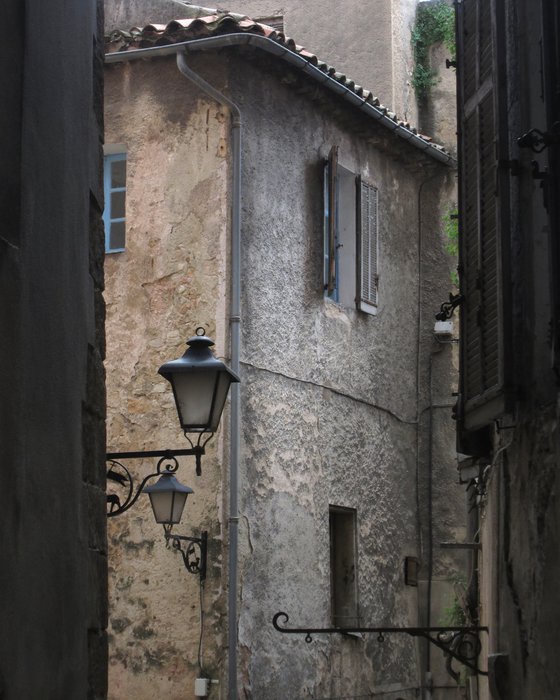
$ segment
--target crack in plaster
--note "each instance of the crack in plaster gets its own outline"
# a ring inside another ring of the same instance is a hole
[[[407,418],[399,415],[388,408],[374,403],[360,397],[355,396],[331,386],[326,385],[310,380],[288,375],[282,372],[263,367],[247,361],[241,361],[241,364],[251,368],[255,370],[282,377],[292,381],[322,389],[331,392],[336,395],[346,398],[361,404],[381,411],[391,416],[401,423],[409,425],[417,425],[418,421],[415,419]]]

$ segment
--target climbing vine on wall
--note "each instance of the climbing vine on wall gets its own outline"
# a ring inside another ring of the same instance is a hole
[[[456,205],[451,205],[444,215],[442,221],[445,238],[445,246],[447,253],[451,256],[454,261],[457,261],[458,253],[458,211]],[[459,280],[457,272],[455,268],[451,273],[451,282],[455,287],[459,287]]]
[[[415,22],[411,35],[414,65],[411,81],[415,91],[418,102],[425,102],[429,95],[431,89],[437,82],[436,71],[430,67],[429,56],[430,47],[438,43],[443,43],[450,53],[453,60],[455,59],[455,22],[454,8],[446,3],[445,0],[439,0],[435,2],[424,2],[418,4]]]

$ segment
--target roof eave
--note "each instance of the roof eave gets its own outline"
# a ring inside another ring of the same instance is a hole
[[[303,57],[271,39],[257,34],[247,33],[232,33],[228,34],[189,40],[166,45],[108,53],[105,57],[105,63],[110,64],[160,56],[172,55],[182,51],[193,53],[199,51],[211,51],[226,47],[249,45],[255,46],[285,61],[323,85],[395,133],[396,136],[405,140],[435,160],[450,166],[455,166],[456,162],[453,156],[425,140],[406,127],[400,124],[385,114],[384,110],[378,108],[326,73]]]

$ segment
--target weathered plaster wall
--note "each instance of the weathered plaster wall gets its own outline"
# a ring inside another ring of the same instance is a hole
[[[128,149],[127,230],[126,251],[106,258],[108,416],[108,444],[110,450],[189,447],[179,429],[170,387],[156,372],[162,362],[182,355],[185,342],[201,324],[217,342],[217,355],[225,353],[226,232],[228,227],[226,117],[216,105],[201,101],[170,59],[110,67],[107,71],[106,105],[107,143],[125,143]],[[111,615],[110,628],[110,698],[191,697],[196,675],[200,619],[198,578],[186,572],[179,554],[165,548],[162,527],[155,524],[147,498],[143,496],[133,510],[109,521]],[[221,438],[217,437],[207,447],[202,477],[194,476],[194,459],[182,458],[178,478],[196,491],[188,502],[178,534],[195,534],[206,528],[209,532],[209,570],[203,600],[205,613],[204,666],[207,676],[220,677],[224,607],[221,563],[223,462]],[[154,470],[155,461],[131,466],[139,476]],[[210,78],[219,85],[221,78],[215,71]]]
[[[287,0],[280,4],[272,0],[236,0],[235,4],[226,5],[227,10],[258,18],[280,15],[284,18],[285,33],[351,78],[377,95],[382,103],[413,124],[418,123],[414,93],[409,83],[412,67],[410,32],[414,19],[417,0],[369,0],[366,4],[360,0],[346,0],[342,5],[335,0],[307,0],[303,1]],[[116,28],[128,29],[132,26],[142,26],[149,22],[164,23],[176,18],[190,16],[188,9],[183,10],[180,4],[169,0],[107,0],[106,5],[106,29],[110,31]]]
[[[3,13],[11,28],[0,47],[3,70],[0,82],[5,98],[0,117],[2,135],[0,265],[0,503],[2,542],[0,557],[0,613],[4,630],[0,638],[0,696],[4,700],[67,698],[101,700],[106,697],[107,611],[105,494],[104,489],[105,417],[103,357],[104,347],[102,192],[100,174],[100,152],[102,137],[102,3],[73,0],[48,3],[14,1],[3,3]]]
[[[415,624],[421,604],[416,590],[403,585],[403,557],[422,556],[416,491],[427,469],[424,456],[417,463],[418,443],[425,453],[428,358],[432,345],[433,315],[448,291],[448,263],[438,218],[449,172],[330,97],[311,99],[301,78],[286,70],[279,74],[273,60],[257,52],[241,57],[232,51],[225,58],[211,54],[188,59],[214,86],[226,87],[240,107],[244,122],[242,425],[240,596],[240,685],[246,697],[269,700],[382,692],[390,699],[415,697],[421,682],[418,649],[409,637],[355,639],[318,636],[313,644],[278,634],[270,624],[273,614],[284,609],[293,625],[330,625],[328,504],[358,508],[360,620],[365,624]],[[159,364],[180,352],[181,339],[202,322],[218,339],[218,354],[225,354],[228,182],[225,143],[228,120],[180,76],[171,58],[108,68],[107,85],[107,142],[126,142],[129,151],[128,250],[107,259],[109,413],[109,443],[112,450],[182,444],[168,391],[156,373]],[[196,668],[198,621],[196,582],[168,550],[145,505],[110,523],[112,600],[111,698],[189,697]],[[340,145],[340,162],[380,188],[380,307],[374,318],[323,299],[322,167],[333,143]],[[223,683],[211,693],[224,698],[225,574],[221,544],[227,463],[219,440],[204,460],[203,475],[193,483],[191,465],[181,471],[196,493],[187,510],[188,530],[206,527],[211,531],[211,575],[207,586],[204,664],[207,674]],[[449,475],[447,424],[438,416],[447,406],[447,373],[436,381],[434,470]],[[440,526],[443,531],[453,509],[451,504]],[[450,362],[446,347],[437,360]],[[425,261],[419,267],[420,241]]]
[[[430,64],[437,72],[436,83],[430,91],[430,97],[427,104],[421,112],[420,121],[423,132],[429,134],[435,142],[443,144],[451,153],[456,154],[457,150],[456,100],[456,73],[454,68],[446,68],[446,60],[451,59],[449,50],[442,44],[438,44],[431,47],[430,58]]]
[[[257,698],[351,695],[420,685],[413,644],[404,638],[390,638],[380,647],[374,638],[364,641],[319,637],[313,645],[279,636],[267,623],[276,611],[285,609],[294,625],[329,625],[328,503],[358,508],[361,621],[371,624],[411,624],[416,621],[417,592],[404,586],[402,571],[404,555],[419,555],[428,564],[419,546],[416,501],[417,439],[421,440],[420,474],[425,479],[427,377],[429,352],[435,349],[432,337],[433,315],[449,291],[448,260],[444,250],[440,217],[445,173],[421,194],[422,222],[418,214],[420,184],[433,175],[414,172],[397,159],[394,143],[379,133],[374,147],[352,137],[364,124],[333,119],[334,105],[326,104],[319,118],[310,102],[293,99],[290,89],[264,82],[253,64],[234,73],[253,86],[249,97],[240,84],[236,90],[251,138],[246,141],[245,182],[258,180],[258,186],[247,190],[244,201],[245,238],[243,336],[245,459],[243,510],[248,528],[241,596],[240,643],[245,649],[243,679],[246,692]],[[322,162],[334,142],[340,146],[340,162],[380,188],[380,308],[375,318],[324,300],[322,290]],[[451,348],[444,348],[436,379],[434,478],[443,493],[454,478],[453,428],[449,419]],[[460,491],[446,495],[435,539],[452,539],[463,496]],[[421,331],[421,395],[417,398],[416,383],[419,326]],[[419,283],[419,224],[422,228],[424,262]],[[422,519],[426,518],[427,502],[422,495]],[[421,411],[420,437],[416,425],[417,410]],[[436,574],[445,580],[443,561]]]

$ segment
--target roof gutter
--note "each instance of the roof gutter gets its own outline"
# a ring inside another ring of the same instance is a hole
[[[273,40],[256,34],[246,33],[235,33],[198,39],[162,46],[156,46],[143,49],[134,49],[106,54],[105,60],[107,64],[134,60],[145,57],[172,55],[181,51],[191,52],[202,51],[210,51],[233,46],[255,46],[283,60],[304,73],[353,105],[404,140],[434,159],[447,165],[454,166],[456,161],[451,155],[439,149],[386,115],[383,110],[370,103],[298,54]]]

